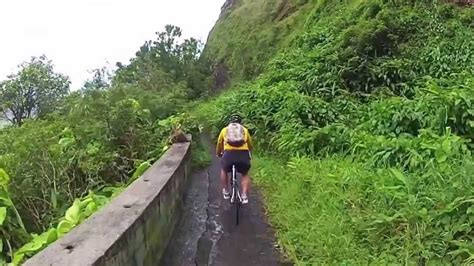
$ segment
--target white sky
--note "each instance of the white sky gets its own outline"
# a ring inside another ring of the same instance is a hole
[[[113,68],[117,60],[126,63],[146,40],[155,39],[155,32],[164,30],[166,23],[182,27],[184,37],[195,37],[205,43],[208,34],[218,17],[222,6],[225,0],[46,0],[0,0],[0,80],[5,80],[7,75],[17,71],[17,67],[21,62],[29,60],[31,56],[39,56],[44,54],[55,64],[55,70],[69,76],[73,83],[71,89],[77,89],[90,75],[88,70],[106,66],[108,61]]]

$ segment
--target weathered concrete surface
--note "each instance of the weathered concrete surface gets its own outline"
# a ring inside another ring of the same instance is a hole
[[[275,265],[292,265],[283,260],[277,248],[274,233],[266,221],[261,198],[256,188],[252,188],[249,204],[243,207],[240,224],[235,227],[235,215],[229,203],[222,198],[219,181],[219,160],[213,156],[212,165],[205,171],[193,174],[190,190],[185,200],[183,211],[183,219],[177,228],[163,257],[162,266],[215,265],[231,266],[236,265],[256,265],[260,266]],[[212,144],[207,140],[211,155],[213,154]]]
[[[167,249],[164,254],[160,265],[166,266],[171,265],[195,265],[195,257],[199,239],[206,229],[208,198],[208,189],[209,181],[207,168],[206,170],[197,172],[192,175],[187,193],[184,201],[181,219],[179,223]]]
[[[59,265],[63,266],[86,265],[156,265],[160,260],[179,218],[182,204],[182,197],[187,181],[190,168],[190,143],[179,143],[173,145],[161,158],[136,181],[101,210],[95,214],[62,238],[26,262],[25,265]]]

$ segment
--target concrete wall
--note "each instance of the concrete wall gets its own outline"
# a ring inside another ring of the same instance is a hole
[[[125,265],[129,266],[138,265],[158,265],[179,217],[183,194],[190,172],[190,143],[177,143],[172,146],[148,171],[102,209],[70,232],[27,261],[24,265],[59,265],[64,266],[83,265]]]

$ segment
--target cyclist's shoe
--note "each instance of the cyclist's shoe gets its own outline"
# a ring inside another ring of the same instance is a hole
[[[242,194],[241,198],[242,200],[242,204],[247,204],[248,202],[248,198],[246,194]]]
[[[224,199],[226,199],[226,200],[230,198],[230,193],[225,189],[222,190],[222,191]]]

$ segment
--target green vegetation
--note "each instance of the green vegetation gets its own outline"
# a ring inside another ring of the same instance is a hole
[[[225,124],[227,115],[238,110],[243,114],[258,146],[253,172],[256,183],[262,187],[270,220],[277,230],[278,238],[287,256],[299,265],[341,264],[346,265],[372,264],[438,265],[474,263],[474,143],[474,9],[431,1],[357,0],[349,1],[309,0],[234,0],[216,25],[201,56],[202,44],[192,38],[179,43],[181,29],[168,25],[155,41],[146,41],[129,64],[117,63],[118,69],[113,75],[99,68],[80,91],[69,92],[68,78],[53,71],[53,66],[44,56],[23,64],[19,72],[0,84],[0,111],[13,123],[0,131],[0,264],[7,262],[20,263],[66,233],[101,207],[143,173],[169,147],[171,134],[179,130],[193,134],[193,166],[201,169],[211,161],[199,139],[201,127],[194,116],[184,112],[191,107],[195,116],[215,133]],[[202,104],[202,99],[210,96],[211,72],[208,63],[217,68],[229,69],[234,88]]]
[[[276,228],[279,240],[288,256],[299,265],[341,264],[346,265],[370,264],[375,265],[397,264],[418,265],[474,264],[474,161],[472,157],[474,133],[474,32],[473,27],[474,9],[427,1],[320,1],[308,2],[294,20],[305,22],[287,46],[277,43],[270,49],[257,49],[250,57],[263,52],[271,59],[256,80],[241,84],[196,109],[196,114],[216,130],[224,125],[226,115],[237,110],[244,114],[263,154],[258,155],[253,173],[258,184],[262,186],[270,219]],[[228,32],[251,20],[252,12],[238,12],[246,6],[257,12],[265,7],[286,1],[243,1],[234,11],[217,24],[215,32]],[[215,47],[223,37],[222,46],[216,48],[216,58],[224,58],[229,66],[239,68],[232,59],[242,55],[241,50],[230,46],[221,34],[210,37]],[[263,44],[268,39],[264,33],[279,25],[268,20],[257,25],[251,35],[233,31],[232,40],[244,41],[255,34]],[[236,57],[220,57],[224,52]]]
[[[267,62],[280,48],[288,45],[291,41],[303,28],[304,20],[313,6],[310,1],[304,0],[258,1],[245,0],[241,1],[227,1],[235,4],[223,15],[224,17],[218,21],[211,32],[207,43],[203,53],[203,57],[215,65],[224,62],[230,69],[233,81],[244,81],[252,78],[261,73]]]
[[[195,169],[203,169],[210,165],[212,161],[208,148],[203,144],[199,142],[199,143],[195,145],[193,150],[192,151],[192,168]]]
[[[117,187],[106,187],[102,189],[97,193],[90,191],[88,195],[81,199],[77,199],[73,202],[72,206],[67,209],[63,217],[59,219],[57,226],[49,229],[49,230],[39,235],[32,234],[32,240],[13,253],[13,264],[17,265],[22,262],[23,258],[26,256],[34,254],[67,233],[111,200],[116,195],[124,189],[124,186],[119,186]]]
[[[18,74],[11,76],[0,85],[0,106],[5,116],[14,123],[0,130],[0,265],[11,262],[15,265],[39,251],[66,233],[108,202],[114,196],[135,180],[156,160],[164,153],[170,144],[172,133],[178,130],[193,134],[197,140],[200,129],[195,119],[183,113],[189,103],[206,94],[208,80],[205,66],[199,59],[202,47],[195,39],[180,41],[181,29],[168,25],[163,32],[157,34],[157,40],[146,42],[129,64],[118,63],[118,70],[112,75],[104,69],[96,70],[91,80],[87,81],[82,89],[70,92],[68,78],[55,72],[52,63],[44,57],[36,58],[21,65]],[[206,162],[204,157],[198,161],[201,166]]]
[[[61,100],[68,94],[70,82],[68,78],[58,73],[54,73],[52,63],[44,56],[37,58],[33,57],[30,62],[25,62],[20,66],[21,70],[15,75],[10,75],[6,81],[0,83],[0,110],[4,117],[8,118],[12,123],[21,126],[25,120],[34,117],[43,117],[56,108]]]

